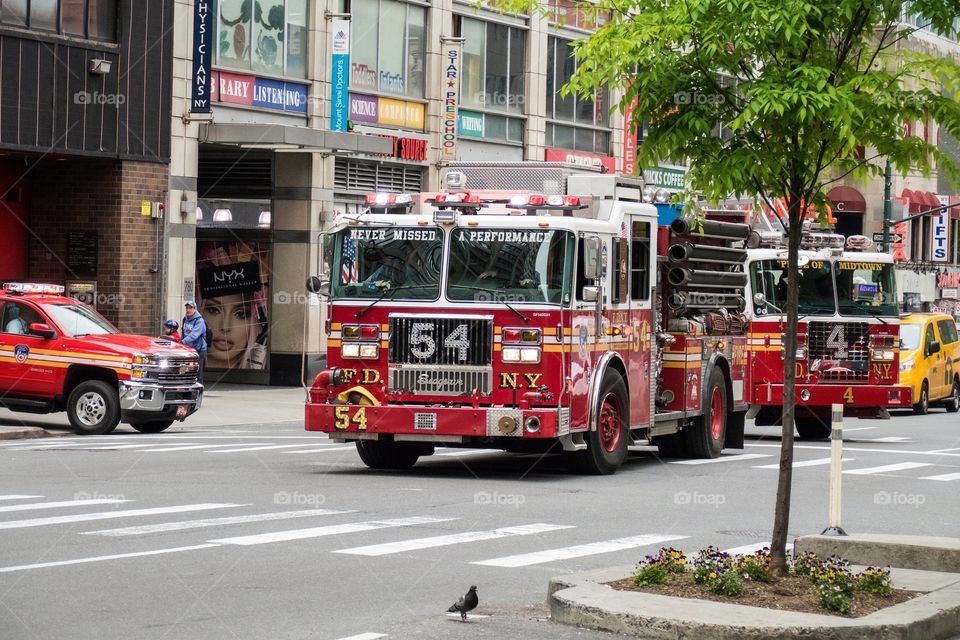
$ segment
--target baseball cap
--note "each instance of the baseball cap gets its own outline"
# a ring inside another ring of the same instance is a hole
[[[194,300],[188,300],[183,304],[187,307],[197,308],[197,306]]]

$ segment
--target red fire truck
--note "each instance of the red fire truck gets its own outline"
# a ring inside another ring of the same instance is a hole
[[[899,311],[892,256],[874,252],[872,241],[864,236],[845,237],[827,232],[804,232],[801,245],[796,364],[796,430],[802,438],[827,438],[831,432],[830,404],[843,404],[845,414],[863,417],[889,417],[888,408],[909,408],[912,402],[910,386],[899,386]],[[784,377],[782,337],[786,330],[784,310],[786,297],[787,247],[782,233],[774,231],[759,232],[759,247],[749,250],[746,268],[749,278],[748,310],[752,317],[749,330],[751,415],[759,426],[780,424]]]
[[[576,469],[591,473],[612,474],[625,461],[628,445],[653,444],[667,455],[713,458],[725,447],[742,448],[744,419],[748,406],[748,344],[744,297],[747,224],[708,220],[659,225],[657,208],[644,202],[640,181],[553,163],[459,163],[445,171],[445,192],[413,196],[382,194],[368,197],[368,211],[340,216],[324,239],[322,278],[312,278],[307,287],[329,297],[326,323],[328,368],[316,375],[305,410],[306,430],[328,432],[337,441],[355,441],[362,460],[372,468],[408,468],[439,446],[496,448],[517,452],[563,452]]]

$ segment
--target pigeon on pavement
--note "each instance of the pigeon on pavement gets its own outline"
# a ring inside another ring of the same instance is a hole
[[[451,612],[459,612],[461,617],[461,622],[466,622],[468,612],[473,610],[478,604],[479,600],[476,592],[477,588],[476,586],[470,586],[468,592],[463,596],[458,599],[457,603],[454,604],[446,611]]]

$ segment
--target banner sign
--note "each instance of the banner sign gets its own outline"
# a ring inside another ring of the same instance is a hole
[[[931,214],[932,220],[932,226],[931,237],[932,243],[931,247],[932,251],[931,256],[932,261],[937,262],[948,262],[949,236],[950,213],[948,209],[941,208],[936,214]],[[942,205],[949,204],[949,196],[939,196],[939,200]]]
[[[192,87],[190,109],[191,113],[211,113],[211,88],[212,82],[211,75],[212,43],[212,23],[211,4],[209,0],[195,0],[194,8],[193,59],[191,81]]]
[[[683,190],[685,182],[685,170],[676,168],[664,167],[659,167],[647,168],[643,170],[644,183],[658,188],[662,188],[668,190]]]
[[[632,122],[634,111],[638,103],[638,98],[634,97],[624,110],[624,137],[622,159],[622,172],[624,175],[631,176],[635,175],[637,170],[636,160],[637,132],[635,124]],[[628,84],[632,84],[632,79]]]
[[[910,258],[910,241],[909,237],[910,223],[901,221],[893,225],[892,230],[892,237],[889,250],[895,262],[907,262]]]
[[[468,137],[483,138],[485,131],[485,118],[484,114],[462,110],[458,114],[458,134],[463,137]]]
[[[211,101],[244,105],[305,114],[307,110],[307,85],[220,71],[211,73],[212,81],[210,96]]]
[[[443,106],[441,114],[441,137],[440,152],[441,160],[450,161],[456,160],[457,152],[457,135],[460,80],[462,40],[449,40],[443,43],[442,52],[442,63],[444,67],[444,72],[441,77],[443,83],[441,93],[443,100]]]
[[[350,46],[349,42],[350,28],[350,20],[335,19],[331,22],[333,35],[331,95],[331,131],[347,131],[347,127],[349,108],[348,101],[349,76],[350,72],[349,57]]]

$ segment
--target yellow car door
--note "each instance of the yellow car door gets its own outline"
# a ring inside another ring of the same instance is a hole
[[[943,389],[943,382],[944,370],[939,349],[940,347],[935,331],[934,322],[926,322],[924,332],[922,357],[925,374],[925,379],[927,386],[927,402],[933,402],[945,395]]]

